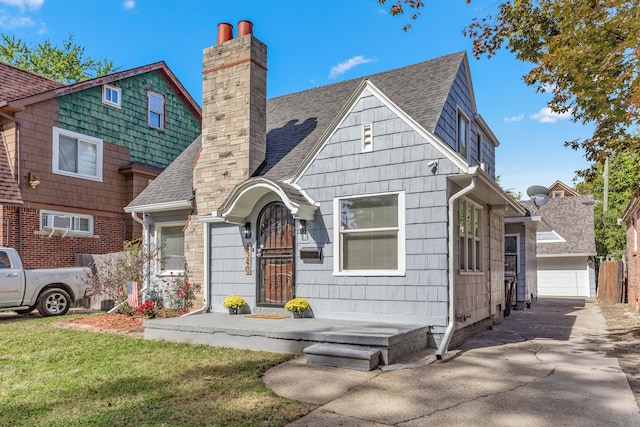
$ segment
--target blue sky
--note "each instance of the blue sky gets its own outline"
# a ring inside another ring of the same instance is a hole
[[[62,42],[72,33],[77,44],[85,46],[85,55],[110,59],[123,70],[164,60],[196,100],[201,101],[202,50],[216,43],[218,22],[231,22],[236,28],[238,21],[245,19],[253,22],[255,35],[268,46],[268,96],[272,97],[408,65],[463,50],[471,55],[472,42],[462,36],[461,31],[474,18],[497,12],[495,0],[475,0],[468,6],[464,0],[428,1],[419,18],[406,34],[402,29],[409,17],[391,17],[386,6],[380,6],[377,0],[327,0],[323,1],[263,0],[223,1],[219,0],[0,0],[0,32],[34,43],[49,39],[54,43]],[[501,51],[494,58],[477,60],[470,56],[470,65],[478,110],[501,142],[497,150],[497,172],[504,187],[526,194],[526,187],[533,185],[549,186],[558,179],[571,185],[576,170],[587,167],[583,154],[564,147],[563,141],[589,137],[592,127],[572,123],[570,119],[550,113],[545,107],[551,95],[539,93],[524,84],[521,78],[529,69],[530,65],[517,61],[508,51]]]

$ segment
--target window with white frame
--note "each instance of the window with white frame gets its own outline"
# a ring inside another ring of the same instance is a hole
[[[369,123],[362,126],[362,151],[365,152],[372,151],[373,145],[373,139],[372,124]]]
[[[117,107],[121,107],[121,89],[117,87],[110,85],[105,84],[102,88],[103,88],[102,93],[102,102],[109,105]]]
[[[334,228],[336,235],[337,253],[334,259],[334,269],[336,274],[373,275],[403,275],[405,270],[404,215],[404,192],[359,196],[345,197],[334,199]]]
[[[45,232],[50,233],[48,232],[58,231],[66,233],[71,233],[75,235],[93,235],[94,229],[94,221],[93,216],[73,213],[43,210],[40,213],[40,229]]]
[[[184,223],[163,223],[156,225],[158,250],[158,258],[157,269],[159,273],[179,273],[184,272],[185,266],[184,241]]]
[[[482,230],[482,209],[476,204],[467,199],[462,199],[459,203],[459,268],[461,272],[477,272],[482,271],[481,242]]]
[[[102,181],[103,144],[103,140],[78,133],[54,127],[53,130],[53,145],[52,149],[53,153],[53,173],[77,177],[79,178]]]
[[[155,128],[160,129],[164,129],[165,125],[165,99],[163,95],[152,91],[147,91],[148,109],[148,125]]]
[[[462,111],[458,110],[457,125],[457,151],[463,156],[461,157],[467,158],[467,151],[469,135],[469,120],[466,116]]]

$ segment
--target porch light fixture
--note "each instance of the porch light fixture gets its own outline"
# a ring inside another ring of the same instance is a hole
[[[305,235],[307,232],[307,227],[306,220],[299,220],[298,223],[298,234],[303,235]]]
[[[248,222],[242,227],[242,233],[244,238],[248,238],[247,239],[251,237],[251,224],[252,223]]]

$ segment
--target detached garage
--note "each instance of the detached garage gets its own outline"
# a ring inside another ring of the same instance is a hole
[[[537,233],[537,267],[538,296],[571,296],[596,297],[596,291],[594,261],[596,254],[594,231],[594,200],[592,196],[577,196],[553,197],[543,206],[537,212],[553,230]]]

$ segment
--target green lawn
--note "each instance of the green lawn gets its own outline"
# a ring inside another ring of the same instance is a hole
[[[55,325],[63,318],[30,318],[29,320],[0,321],[0,426],[282,426],[311,410],[303,404],[278,397],[263,384],[259,377],[269,368],[290,358],[286,355],[151,341],[114,334],[65,329]]]

